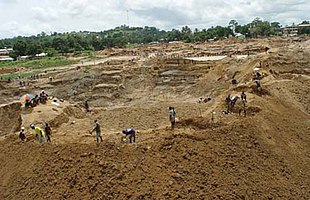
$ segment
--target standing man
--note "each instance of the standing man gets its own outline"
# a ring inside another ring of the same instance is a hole
[[[129,128],[122,131],[122,133],[126,135],[125,136],[126,138],[129,134],[129,138],[131,144],[132,143],[132,139],[133,137],[133,142],[135,142],[135,130],[133,128]]]
[[[98,120],[96,120],[94,121],[95,125],[94,129],[91,131],[90,130],[90,134],[92,134],[92,132],[96,131],[96,142],[99,143],[99,137],[101,142],[103,141],[103,140],[101,136],[101,132],[100,125],[98,122]]]
[[[171,129],[174,129],[175,123],[176,113],[174,107],[169,106],[168,110],[169,114],[169,119],[171,123]]]
[[[241,99],[244,105],[247,103],[247,99],[246,95],[244,91],[242,91],[241,95]]]
[[[87,99],[84,103],[84,107],[88,113],[89,111],[90,113],[88,101]]]
[[[47,138],[47,142],[51,142],[51,138],[50,137],[52,133],[51,127],[50,127],[48,123],[46,123],[45,129],[45,133]]]
[[[227,113],[229,113],[231,109],[231,96],[229,93],[228,96],[226,98],[227,109]]]
[[[19,132],[19,137],[22,142],[24,142],[26,137],[25,136],[25,129],[26,128],[22,127],[20,133]]]

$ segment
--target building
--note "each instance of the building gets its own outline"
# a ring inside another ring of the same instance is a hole
[[[11,48],[3,48],[5,49],[0,49],[0,56],[8,56],[11,51],[13,51],[13,49]]]
[[[282,29],[283,35],[287,36],[291,36],[291,37],[299,35],[298,34],[298,26],[288,26],[283,28]]]
[[[244,35],[240,33],[235,33],[235,36],[236,38],[244,40],[246,38],[245,35]]]
[[[0,57],[0,61],[14,61],[14,59],[10,57]]]
[[[283,35],[287,36],[291,36],[292,37],[297,36],[300,29],[303,28],[310,28],[310,24],[298,24],[300,25],[295,25],[283,27],[282,29]]]

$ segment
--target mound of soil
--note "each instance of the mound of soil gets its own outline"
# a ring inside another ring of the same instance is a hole
[[[10,134],[20,130],[22,122],[21,115],[21,103],[17,102],[8,104],[2,105],[0,105],[0,136],[2,136]]]
[[[70,68],[54,73],[55,80],[49,84],[48,80],[39,80],[27,89],[36,91],[45,87],[50,95],[65,99],[60,105],[47,104],[38,106],[22,114],[22,123],[27,126],[34,122],[43,127],[45,121],[49,122],[53,130],[52,143],[38,144],[32,130],[26,129],[26,143],[19,142],[17,135],[10,135],[0,141],[0,199],[252,199],[310,199],[310,166],[309,79],[309,42],[306,38],[291,44],[290,39],[272,38],[246,41],[228,40],[202,44],[186,44],[180,43],[138,47],[134,49],[107,49],[101,55],[142,55],[133,62],[126,60],[109,62],[89,67],[87,72]],[[0,107],[0,130],[9,133],[18,130],[20,123],[20,107],[15,104]],[[243,105],[241,101],[237,101],[233,112],[225,115],[226,106],[225,99],[228,94],[239,96],[242,90],[247,94],[247,115],[238,116],[238,112]],[[231,53],[257,53],[242,59],[233,56],[220,60],[195,62],[182,57],[231,54]],[[130,127],[136,128],[136,143],[121,142],[122,130]],[[96,145],[94,135],[89,134],[96,118],[101,125],[103,142]],[[259,67],[263,75],[261,92],[256,91],[252,76],[254,67]],[[175,129],[170,129],[167,109],[170,105],[176,108],[177,123]],[[87,112],[76,105],[81,105],[87,98],[92,112]],[[7,93],[14,94],[19,88],[13,83],[8,84]],[[231,84],[232,76],[238,80],[238,87],[234,88]],[[197,103],[200,97],[212,99],[204,103]],[[260,52],[267,46],[271,49],[267,52]]]

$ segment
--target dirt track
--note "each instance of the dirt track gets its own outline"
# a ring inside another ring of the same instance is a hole
[[[44,89],[51,94],[66,100],[59,108],[51,104],[41,105],[30,111],[21,112],[23,125],[27,128],[27,140],[24,144],[18,141],[16,134],[12,134],[0,141],[0,199],[310,199],[310,156],[309,80],[310,57],[309,40],[295,43],[282,39],[272,39],[238,43],[234,41],[227,41],[204,45],[198,44],[195,51],[187,45],[176,44],[163,47],[150,46],[133,52],[155,52],[155,56],[148,58],[143,54],[143,58],[132,61],[112,60],[108,63],[93,66],[89,72],[74,69],[64,72],[55,73],[53,82],[49,82],[46,78],[33,82],[28,91],[33,92]],[[247,58],[239,59],[233,56],[217,61],[193,61],[171,56],[175,51],[181,56],[193,56],[211,51],[228,51],[234,47],[258,49],[263,45],[271,47],[268,53],[259,52]],[[220,114],[226,109],[224,102],[227,94],[239,94],[244,90],[248,96],[247,117],[240,116],[236,113],[227,115]],[[28,128],[30,123],[35,122],[39,125],[46,121],[50,122],[54,131],[52,144],[39,145]],[[262,80],[263,95],[259,95],[253,90],[252,73],[254,67],[260,67],[265,76]],[[92,127],[94,119],[98,119],[102,125],[104,142],[96,146],[94,139],[88,132]],[[132,126],[138,130],[136,144],[121,143],[121,130]],[[167,108],[170,104],[176,107],[178,122],[175,130],[170,130],[168,121]],[[92,112],[87,114],[80,106],[84,99],[90,100]],[[118,50],[111,53],[116,56],[133,56],[131,52]],[[198,97],[211,97],[211,101],[204,104],[197,104]],[[233,89],[230,82],[234,74],[239,82],[237,89]],[[16,86],[12,83],[3,85],[6,91],[13,91]],[[211,123],[211,114],[215,111],[215,122]],[[7,96],[6,102],[16,97]],[[157,50],[161,50],[160,55],[156,55]]]

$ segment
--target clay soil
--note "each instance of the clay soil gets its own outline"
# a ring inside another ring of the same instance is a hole
[[[0,99],[9,105],[1,105],[0,142],[0,199],[257,199],[310,199],[310,94],[310,38],[271,38],[246,41],[229,40],[198,44],[185,44],[181,43],[169,44],[146,45],[132,49],[110,49],[97,54],[105,58],[100,62],[68,66],[43,75],[40,79],[28,80],[30,86],[18,87],[19,79],[10,83],[1,82]],[[49,102],[31,109],[20,108],[10,104],[25,93],[36,93],[43,90],[65,102],[58,101],[59,107]],[[241,104],[237,102],[234,112],[227,115],[221,113],[226,109],[225,99],[228,94],[240,95],[241,91],[245,91],[248,99],[246,117],[237,115]],[[32,122],[43,128],[44,122],[49,122],[53,130],[52,143],[39,144],[29,126]],[[121,142],[121,129],[132,127],[137,130],[136,143]],[[94,136],[89,134],[95,119],[98,119],[102,127],[103,142],[97,145]],[[252,78],[252,71],[257,66],[263,74],[262,85],[262,93],[257,93]],[[177,121],[175,129],[170,129],[167,110],[168,106],[174,106],[177,114]],[[19,141],[17,129],[25,125],[27,140],[23,143]],[[92,112],[86,112],[81,104],[88,99]],[[229,55],[223,59],[208,60],[201,57]],[[231,81],[233,76],[239,81],[237,88],[232,88]],[[198,104],[198,98],[211,98],[206,103]],[[261,51],[265,46],[270,48],[268,52]],[[234,54],[251,55],[240,58]],[[211,112],[215,112],[214,121],[211,120]]]

